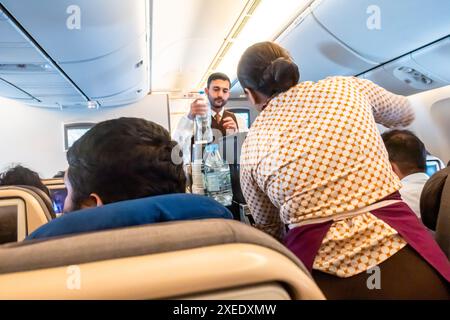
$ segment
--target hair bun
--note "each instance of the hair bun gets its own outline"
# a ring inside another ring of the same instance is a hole
[[[262,78],[260,84],[267,89],[273,94],[281,93],[288,90],[297,84],[299,80],[299,71],[298,67],[291,59],[283,57],[279,57],[271,62],[271,64],[267,66],[263,73]]]

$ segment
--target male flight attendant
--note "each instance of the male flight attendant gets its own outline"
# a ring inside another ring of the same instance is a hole
[[[238,132],[238,126],[236,117],[232,112],[224,110],[224,107],[228,101],[230,93],[230,89],[231,83],[228,77],[222,73],[212,73],[207,80],[207,88],[205,88],[205,92],[208,98],[211,109],[211,127],[213,131],[217,130],[224,136]],[[194,120],[196,115],[206,114],[208,106],[204,100],[198,97],[190,106],[190,110],[188,114],[181,118],[173,135],[173,139],[179,143],[183,151],[183,159],[185,163],[190,162],[191,146],[193,142],[192,137],[193,139]]]

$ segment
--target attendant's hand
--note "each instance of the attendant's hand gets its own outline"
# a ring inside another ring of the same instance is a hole
[[[205,100],[202,98],[198,98],[192,102],[190,107],[190,111],[188,115],[188,118],[192,120],[194,119],[196,115],[204,115],[207,113],[208,109],[208,107]]]
[[[226,133],[227,135],[236,133],[238,131],[237,129],[237,125],[235,121],[230,117],[227,117],[223,119],[223,126],[226,131]]]

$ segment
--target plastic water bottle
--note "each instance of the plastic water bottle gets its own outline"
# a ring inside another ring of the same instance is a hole
[[[196,127],[194,140],[195,144],[206,144],[212,142],[213,136],[211,126],[211,108],[208,101],[207,97],[203,91],[199,91],[200,98],[202,98],[207,106],[207,113],[203,115],[196,115],[195,120]]]
[[[233,194],[232,192],[231,179],[229,165],[223,161],[220,155],[217,144],[211,144],[206,146],[204,160],[204,170],[206,194],[225,206],[231,206]]]
[[[195,160],[192,164],[192,185],[191,190],[193,194],[205,195],[205,183],[204,170],[204,166],[202,162],[202,160]]]

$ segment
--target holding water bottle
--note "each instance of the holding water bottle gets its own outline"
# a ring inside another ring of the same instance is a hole
[[[208,99],[204,91],[199,91],[200,97],[196,99],[197,105],[201,105],[205,104],[206,108],[204,108],[205,112],[197,114],[195,117],[195,126],[196,124],[194,142],[197,144],[206,144],[212,142],[213,138],[211,127],[211,110]]]
[[[218,149],[218,144],[211,144],[206,146],[204,160],[204,170],[206,194],[225,206],[230,206],[232,203],[232,199],[233,195],[232,191],[230,171],[229,165],[223,161]]]

